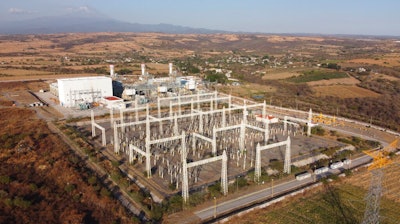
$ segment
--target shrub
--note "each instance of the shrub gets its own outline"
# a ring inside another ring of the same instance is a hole
[[[91,185],[95,185],[97,182],[97,178],[95,176],[91,176],[88,180],[88,183]]]
[[[26,200],[22,199],[24,198],[16,197],[13,201],[14,206],[26,209],[26,208],[30,207],[31,203],[30,201]]]
[[[178,195],[173,195],[169,200],[168,207],[167,209],[169,213],[172,213],[177,212],[182,210],[183,203],[183,199],[182,196]]]
[[[105,188],[102,188],[100,191],[100,195],[104,197],[110,197],[111,196],[111,192]]]
[[[313,134],[321,136],[325,135],[325,131],[322,127],[318,126],[314,127],[312,127],[311,132]]]
[[[156,222],[158,222],[162,220],[163,216],[163,207],[161,205],[157,204],[153,204],[152,207],[150,215],[151,215],[151,219]]]
[[[69,193],[76,189],[76,186],[73,184],[68,183],[64,188],[65,191]]]
[[[3,184],[9,184],[11,182],[11,178],[9,176],[1,175],[0,178],[0,183]]]

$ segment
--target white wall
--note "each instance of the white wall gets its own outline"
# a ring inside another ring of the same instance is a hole
[[[113,96],[112,85],[112,79],[108,77],[80,77],[82,78],[58,79],[59,99],[61,105],[67,107],[74,107],[81,103],[91,103],[100,101],[102,96]]]

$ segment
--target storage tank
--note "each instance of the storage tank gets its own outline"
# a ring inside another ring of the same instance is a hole
[[[169,74],[171,75],[173,71],[173,64],[171,63],[169,63]]]
[[[145,64],[141,64],[141,73],[143,77],[145,74]]]
[[[110,77],[114,77],[114,73],[115,75],[114,70],[114,65],[110,65],[109,68],[110,66]]]

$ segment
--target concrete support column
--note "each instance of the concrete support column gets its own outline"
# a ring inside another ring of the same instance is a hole
[[[91,121],[92,133],[92,137],[95,137],[96,133],[95,135],[95,127],[94,122],[95,124],[94,117],[94,113],[92,109],[91,112]]]
[[[285,173],[290,174],[291,172],[291,140],[289,135],[286,141],[285,159],[284,164],[284,171]]]
[[[308,116],[307,131],[307,136],[311,136],[311,132],[312,118],[312,109],[310,108]]]

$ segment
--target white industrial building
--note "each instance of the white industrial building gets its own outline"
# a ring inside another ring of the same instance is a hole
[[[59,101],[62,106],[69,107],[78,107],[83,104],[93,103],[102,101],[102,97],[113,96],[112,79],[109,77],[97,76],[99,77],[84,77],[74,78],[58,79],[56,85],[54,82],[51,86],[52,92],[58,92]]]

